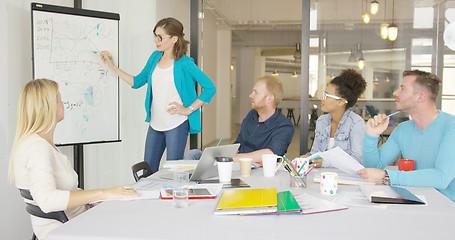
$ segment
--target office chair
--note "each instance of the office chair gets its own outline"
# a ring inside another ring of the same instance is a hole
[[[68,219],[64,211],[58,211],[46,213],[42,211],[40,207],[26,202],[26,211],[30,214],[37,217],[56,220],[62,223],[64,223],[68,221]],[[19,189],[20,193],[22,197],[28,200],[33,201],[33,198],[29,190],[23,189]],[[33,240],[37,240],[37,238],[35,234],[33,234],[32,239]]]
[[[133,176],[136,182],[140,179],[143,178],[147,177],[153,174],[153,173],[150,166],[147,162],[143,161],[144,162],[140,162],[133,165],[132,168]],[[138,172],[140,171],[143,170],[143,174],[139,176],[138,177]]]

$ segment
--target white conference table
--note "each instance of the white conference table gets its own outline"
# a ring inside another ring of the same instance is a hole
[[[145,239],[277,239],[372,239],[455,239],[455,204],[436,190],[431,188],[405,187],[417,196],[424,196],[427,205],[386,205],[363,207],[350,207],[346,210],[306,215],[231,216],[214,216],[213,212],[218,202],[220,195],[216,199],[190,200],[188,208],[180,209],[173,208],[172,200],[160,200],[112,201],[104,202],[73,219],[48,234],[46,240],[62,240]],[[274,178],[263,177],[262,169],[255,169],[250,177],[242,177],[243,180],[254,188],[276,187],[278,191],[289,190],[289,177],[287,172],[279,170]],[[319,184],[311,182],[315,173],[311,172],[309,176],[307,189],[300,190],[317,197],[333,201],[334,196],[324,196],[319,193]],[[339,185],[338,194],[351,191],[359,191],[359,186]],[[165,171],[160,171],[150,177],[157,177]],[[233,177],[239,177],[239,171],[233,171]]]

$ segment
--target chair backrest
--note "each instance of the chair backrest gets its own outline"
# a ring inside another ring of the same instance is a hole
[[[133,165],[132,168],[133,176],[136,182],[140,179],[143,178],[147,177],[153,174],[153,170],[152,172],[150,165],[147,162],[143,161],[144,162],[140,162]],[[138,177],[138,172],[141,172],[139,171],[143,171],[143,174],[139,176]]]
[[[60,223],[64,223],[68,221],[68,219],[64,211],[58,211],[46,213],[42,211],[40,207],[26,202],[26,209],[28,213],[34,216],[43,218],[56,220],[62,222]],[[32,201],[34,199],[33,198],[29,190],[23,189],[19,189],[21,196],[24,198]]]

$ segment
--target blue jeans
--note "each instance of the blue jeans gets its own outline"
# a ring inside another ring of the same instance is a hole
[[[145,152],[144,159],[150,166],[153,172],[158,171],[160,165],[160,161],[164,151],[167,147],[167,160],[179,160],[183,159],[185,148],[187,141],[189,129],[189,124],[188,120],[182,123],[182,124],[175,128],[167,131],[157,131],[149,126],[145,146]]]
[[[187,152],[184,157],[184,160],[200,160],[201,157],[203,152],[201,150],[197,149],[192,149],[188,151]]]

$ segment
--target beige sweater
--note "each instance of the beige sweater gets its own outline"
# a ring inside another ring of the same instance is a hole
[[[69,219],[74,217],[86,210],[85,206],[67,209],[69,199],[70,191],[77,191],[78,180],[77,175],[67,157],[52,147],[47,141],[36,134],[34,134],[22,142],[18,147],[14,157],[14,167],[15,183],[18,188],[25,189],[29,189],[34,200],[32,204],[38,205],[44,212],[60,211],[64,210]],[[48,232],[61,225],[61,223],[55,220],[45,219],[31,216],[31,220],[33,228],[35,234],[40,240],[44,239]]]

